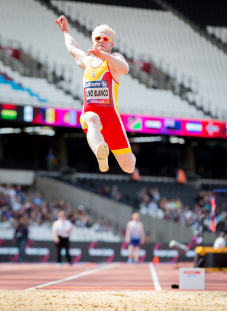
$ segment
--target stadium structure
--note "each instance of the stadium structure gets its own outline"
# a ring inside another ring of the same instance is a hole
[[[155,257],[160,262],[187,262],[193,265],[196,243],[191,245],[185,254],[169,248],[169,241],[175,240],[188,245],[193,235],[202,237],[198,245],[212,246],[219,232],[227,232],[227,199],[225,190],[227,186],[227,23],[225,14],[227,7],[225,0],[190,0],[148,0],[134,1],[123,0],[75,1],[53,0],[0,0],[0,232],[0,262],[18,262],[18,251],[14,239],[15,225],[20,217],[26,217],[30,243],[26,248],[27,260],[33,262],[53,262],[55,258],[51,226],[59,210],[64,209],[67,215],[75,225],[71,238],[71,252],[74,262],[127,262],[128,250],[124,240],[125,228],[133,212],[138,212],[144,225],[147,241],[140,251],[140,262],[152,261]],[[129,73],[121,78],[118,97],[119,111],[134,153],[137,159],[136,165],[139,175],[137,179],[121,170],[112,154],[109,158],[109,170],[106,174],[99,171],[97,161],[89,147],[80,123],[84,93],[82,82],[83,73],[65,47],[63,35],[55,21],[62,14],[68,19],[71,34],[86,53],[91,46],[91,32],[97,25],[107,24],[116,31],[116,39],[113,51],[121,53],[129,64]],[[212,220],[211,209],[213,189],[222,189],[216,196],[216,233],[210,230]],[[185,175],[184,181],[179,180],[179,170]]]

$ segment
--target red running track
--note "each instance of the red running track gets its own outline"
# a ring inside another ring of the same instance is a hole
[[[70,266],[64,263],[60,268],[51,263],[41,264],[23,264],[12,263],[8,264],[0,264],[0,290],[7,289],[7,290],[37,288],[35,289],[58,290],[91,291],[114,290],[155,290],[159,284],[162,290],[172,290],[170,285],[179,283],[179,267],[192,267],[192,264],[185,263],[173,264],[168,264],[162,263],[155,267],[155,271],[156,277],[152,276],[151,267],[148,263],[138,264],[115,263],[103,265],[92,263],[82,263]],[[223,291],[227,292],[226,274],[222,272],[210,272],[205,274],[205,290],[214,291]],[[174,289],[178,291],[179,289]]]

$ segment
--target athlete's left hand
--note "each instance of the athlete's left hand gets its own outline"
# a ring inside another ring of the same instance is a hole
[[[107,53],[95,48],[90,48],[88,51],[87,55],[88,57],[91,53],[92,54],[96,57],[100,58],[104,58],[105,59]]]

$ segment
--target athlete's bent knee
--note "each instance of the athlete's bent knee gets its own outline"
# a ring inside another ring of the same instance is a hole
[[[98,124],[99,126],[100,122],[100,119],[98,115],[96,114],[87,114],[89,115],[85,116],[85,121],[87,125],[92,124],[96,125]]]
[[[132,153],[132,159],[128,160],[130,161],[125,161],[121,166],[123,170],[127,173],[133,173],[135,169],[135,165],[136,159],[135,161],[135,157]]]
[[[126,164],[122,165],[122,169],[127,173],[133,173],[135,169],[135,165],[132,161],[131,163],[124,163]]]

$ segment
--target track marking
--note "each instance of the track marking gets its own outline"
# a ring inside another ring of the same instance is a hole
[[[30,269],[33,267],[29,264],[28,266],[27,264],[25,265],[21,264],[23,265],[18,264],[17,266],[6,267],[2,267],[2,269],[0,266],[0,271],[4,271],[17,270],[21,270]],[[41,268],[48,265],[44,265],[43,263],[42,267],[38,266],[38,268]]]
[[[114,268],[120,264],[118,263],[114,263],[116,264],[111,264],[103,266],[93,269],[92,270],[80,273],[67,278],[54,281],[50,282],[40,285],[30,288],[26,289],[26,290],[37,289],[35,288],[46,287],[55,284],[67,281],[78,278],[91,274],[95,273],[99,271],[110,269]]]
[[[69,286],[64,287],[56,286],[49,286],[42,288],[43,287],[39,287],[39,289],[80,289],[82,290],[87,289],[100,290],[98,289],[111,290],[153,290],[156,288],[152,287],[120,287],[122,286],[114,287],[90,287],[86,287],[82,286],[78,287]]]
[[[153,263],[149,263],[149,267],[151,274],[154,285],[156,290],[160,291],[161,289],[161,288],[156,272],[155,268]]]

